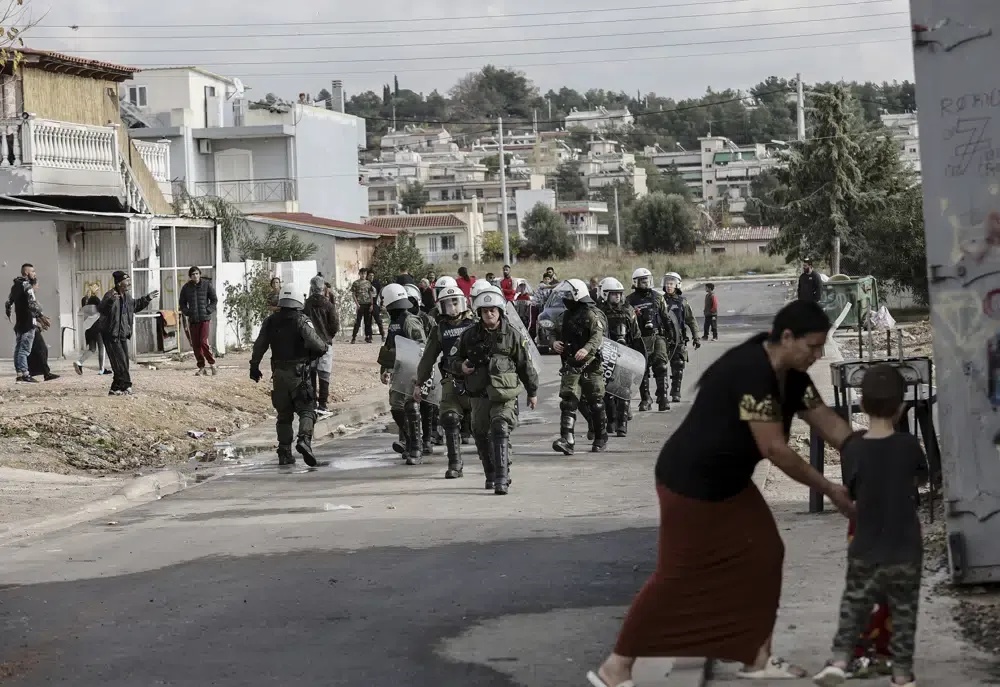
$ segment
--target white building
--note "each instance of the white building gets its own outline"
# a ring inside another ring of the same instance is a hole
[[[632,185],[638,198],[648,194],[645,168],[636,166],[636,159],[634,154],[621,151],[617,142],[595,137],[590,143],[586,158],[581,160],[580,173],[584,176],[588,192],[594,193],[604,186],[620,182],[626,182]]]
[[[880,116],[883,125],[890,130],[892,137],[898,143],[900,159],[917,173],[918,180],[921,175],[921,164],[919,150],[919,130],[916,112],[899,114],[892,114],[884,113]]]
[[[553,174],[565,162],[576,158],[576,152],[565,142],[569,135],[567,131],[545,132],[524,132],[504,131],[504,151],[512,157],[511,167],[523,166],[532,174]],[[478,162],[490,156],[498,155],[499,149],[498,136],[494,134],[476,139],[471,145],[467,153],[468,158]]]
[[[172,179],[182,183],[192,196],[216,196],[233,203],[245,212],[299,212],[356,223],[368,213],[367,190],[361,183],[357,152],[366,146],[364,119],[302,102],[267,110],[249,109],[241,81],[194,67],[174,67],[141,70],[120,87],[123,117],[132,122],[131,136],[149,141],[170,141]]]
[[[598,247],[599,236],[608,236],[609,226],[599,223],[598,216],[608,212],[607,203],[587,200],[581,201],[557,201],[555,192],[549,188],[540,190],[520,190],[515,193],[517,218],[519,228],[523,227],[525,217],[539,204],[551,209],[561,215],[575,237],[578,251],[586,252],[594,250]],[[523,237],[523,228],[518,231]]]
[[[381,139],[380,146],[383,152],[393,150],[434,150],[440,147],[446,147],[453,142],[451,134],[444,129],[427,129],[407,124],[401,131],[390,129]]]
[[[617,110],[609,110],[603,107],[589,111],[579,111],[575,108],[565,117],[565,129],[581,128],[596,132],[600,132],[630,127],[634,124],[634,118],[627,109]]]
[[[414,244],[420,251],[426,262],[431,264],[448,263],[475,263],[480,261],[483,247],[483,217],[473,199],[470,211],[461,213],[437,213],[372,217],[366,220],[366,225],[383,231],[408,232],[413,236]]]

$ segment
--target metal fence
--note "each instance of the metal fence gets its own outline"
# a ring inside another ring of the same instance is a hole
[[[296,199],[296,185],[294,179],[265,179],[201,182],[194,183],[194,195],[198,197],[213,196],[234,204],[260,203],[292,201]]]

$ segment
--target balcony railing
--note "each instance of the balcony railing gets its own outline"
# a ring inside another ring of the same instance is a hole
[[[54,168],[118,172],[119,160],[116,128],[107,126],[96,126],[40,119],[30,117],[26,119],[0,119],[0,167],[16,167],[30,165]]]
[[[170,141],[148,141],[133,139],[133,144],[155,180],[160,183],[170,182]]]
[[[294,179],[257,179],[210,182],[197,182],[194,187],[194,193],[195,197],[214,196],[234,204],[245,204],[292,201],[296,200],[296,187]]]

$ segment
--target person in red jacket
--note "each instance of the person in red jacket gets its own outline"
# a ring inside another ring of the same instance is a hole
[[[470,298],[471,290],[473,284],[476,279],[474,275],[470,277],[467,267],[461,266],[458,270],[458,276],[456,280],[458,286],[462,291],[468,300]]]
[[[500,281],[500,287],[503,294],[507,301],[514,301],[516,297],[516,292],[514,280],[511,275],[511,269],[510,265],[503,265],[503,277]]]

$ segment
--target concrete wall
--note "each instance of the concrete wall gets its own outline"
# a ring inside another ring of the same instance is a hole
[[[48,220],[7,220],[0,223],[0,253],[4,279],[2,293],[5,302],[14,278],[19,277],[20,265],[27,262],[35,265],[38,274],[39,286],[36,296],[44,312],[52,321],[52,328],[44,336],[53,357],[62,355],[59,332],[61,324],[60,275],[65,269],[65,257],[61,262],[56,224]],[[0,356],[10,360],[13,356],[14,334],[11,326],[0,327]]]
[[[299,211],[314,215],[356,223],[369,214],[367,188],[359,184],[358,150],[365,142],[365,124],[363,119],[324,109],[296,104],[294,110],[296,132],[294,150],[296,177],[299,199]]]
[[[317,270],[325,275],[335,274],[337,269],[337,247],[338,239],[330,235],[316,232],[288,229],[289,235],[296,236],[305,243],[311,243],[316,245],[318,251],[309,259],[315,261]],[[262,237],[266,236],[269,225],[261,222],[252,221],[247,223],[251,230],[258,236]]]
[[[212,140],[212,155],[202,155],[195,150],[195,154],[205,158],[206,181],[215,181],[214,156],[219,153],[237,150],[250,152],[252,159],[252,179],[280,179],[291,178],[288,156],[289,145],[287,137],[274,137],[270,138]]]
[[[340,289],[347,289],[359,276],[359,268],[371,266],[373,253],[376,245],[375,241],[364,239],[339,239],[336,244],[336,281],[331,279],[332,273],[321,268],[319,269],[333,286]]]

